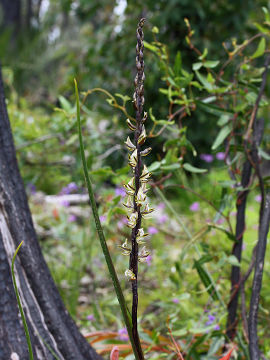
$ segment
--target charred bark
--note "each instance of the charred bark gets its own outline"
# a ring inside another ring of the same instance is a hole
[[[11,277],[11,260],[15,250],[23,239],[24,243],[16,259],[16,274],[18,287],[30,332],[35,359],[52,360],[56,358],[55,353],[59,359],[76,360],[102,360],[87,342],[80,333],[74,322],[67,312],[44,259],[36,236],[22,180],[19,171],[6,107],[0,70],[0,294],[0,360],[10,359],[12,353],[16,353],[20,360],[28,359],[28,349],[17,305]]]
[[[6,28],[11,26],[18,30],[20,26],[21,22],[21,0],[0,0],[0,7],[2,8],[3,16],[3,24]]]
[[[257,247],[255,268],[253,281],[252,288],[252,292],[250,304],[249,318],[248,322],[249,338],[249,348],[250,356],[251,360],[255,360],[264,359],[259,349],[259,340],[257,328],[258,320],[258,314],[260,297],[260,293],[262,285],[263,273],[265,257],[266,250],[267,244],[267,238],[269,230],[270,216],[270,193],[269,188],[266,191],[265,201],[260,208],[262,208],[260,220],[259,234]]]

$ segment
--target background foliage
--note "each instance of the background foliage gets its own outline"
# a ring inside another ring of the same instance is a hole
[[[267,1],[191,1],[180,0],[158,1],[94,1],[78,0],[22,1],[16,1],[21,14],[8,24],[3,15],[0,42],[0,53],[10,117],[21,171],[28,191],[35,223],[46,258],[67,307],[85,334],[98,332],[97,348],[107,353],[114,341],[126,345],[125,332],[93,229],[87,229],[88,206],[81,203],[85,193],[76,127],[73,79],[77,78],[81,90],[103,88],[112,95],[95,92],[84,98],[82,93],[83,128],[88,165],[93,176],[100,214],[119,274],[123,274],[127,265],[116,247],[127,234],[122,206],[123,186],[128,176],[127,155],[123,143],[127,136],[125,111],[132,115],[132,102],[135,49],[135,30],[139,17],[146,16],[145,41],[146,81],[145,86],[146,104],[149,115],[147,129],[151,136],[148,141],[153,149],[148,165],[154,176],[152,198],[156,205],[156,215],[148,222],[148,230],[151,234],[151,258],[140,270],[140,322],[142,338],[149,347],[149,359],[175,358],[175,350],[170,341],[170,330],[188,359],[216,359],[222,352],[226,322],[226,305],[230,298],[230,265],[237,265],[237,259],[231,255],[237,189],[229,177],[224,159],[226,151],[233,155],[233,166],[239,183],[240,175],[236,170],[240,169],[244,159],[241,155],[242,137],[257,96],[263,70],[264,54],[268,52],[269,18]],[[259,198],[256,182],[248,201],[243,261],[243,271],[247,269],[257,237]],[[269,254],[264,277],[259,322],[260,345],[266,357],[270,355],[269,328]],[[264,116],[266,124],[261,156],[267,161],[269,146],[268,96],[261,103],[260,116]],[[236,341],[238,347],[236,359],[247,359],[246,335],[241,322]],[[224,70],[220,84],[216,81],[229,54],[236,54]],[[247,307],[250,294],[251,279],[248,280],[246,299]],[[71,194],[81,195],[80,201],[67,200]],[[229,119],[238,114],[237,122],[232,129]],[[121,276],[129,302],[129,286]],[[226,142],[229,135],[233,139],[228,146]],[[161,180],[162,188],[154,186]],[[173,115],[181,108],[180,116]],[[111,338],[108,331],[115,331]]]

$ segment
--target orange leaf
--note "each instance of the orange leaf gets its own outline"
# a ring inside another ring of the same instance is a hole
[[[59,218],[59,214],[58,209],[55,208],[52,210],[53,216],[56,220],[59,220],[60,216]]]
[[[234,348],[230,350],[226,355],[219,359],[220,360],[230,360],[231,355],[234,349]]]
[[[110,360],[119,360],[119,350],[118,346],[114,346],[111,352],[110,356]]]
[[[99,336],[97,337],[101,336],[105,336],[106,338],[106,336],[110,337],[114,338],[112,337],[116,337],[118,336],[118,332],[102,331],[94,331],[96,332],[91,332],[84,335],[85,338],[89,338]]]

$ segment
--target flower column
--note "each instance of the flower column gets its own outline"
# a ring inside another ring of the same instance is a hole
[[[147,185],[151,175],[148,171],[146,166],[144,165],[142,170],[142,164],[141,157],[148,155],[152,148],[140,149],[147,138],[144,123],[148,117],[146,112],[143,116],[144,94],[144,67],[143,52],[144,48],[143,41],[144,36],[142,29],[145,19],[141,19],[138,25],[137,32],[136,61],[137,73],[134,81],[135,85],[135,91],[133,97],[133,101],[136,114],[136,124],[133,124],[128,118],[127,123],[131,131],[134,131],[134,144],[128,137],[125,143],[128,149],[131,153],[129,156],[129,163],[133,172],[133,176],[125,187],[127,195],[127,199],[124,205],[128,211],[128,226],[132,229],[131,238],[131,247],[128,243],[127,239],[121,246],[124,255],[130,255],[130,261],[129,268],[125,273],[131,282],[133,298],[132,307],[132,328],[134,339],[138,345],[139,339],[137,327],[138,289],[137,283],[138,273],[138,261],[143,262],[149,254],[144,246],[139,252],[139,245],[144,243],[147,235],[141,226],[142,218],[146,218],[154,210],[149,207],[146,195],[148,190]]]

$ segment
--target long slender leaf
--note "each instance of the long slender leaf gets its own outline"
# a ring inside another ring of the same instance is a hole
[[[136,360],[141,360],[139,356],[133,336],[132,331],[132,322],[120,284],[109,252],[103,231],[99,217],[91,180],[89,176],[85,154],[83,142],[81,124],[80,111],[79,96],[77,83],[74,78],[77,110],[77,120],[79,137],[81,156],[83,167],[85,179],[89,195],[90,202],[94,217],[95,223],[103,253],[107,264],[108,269],[112,279],[114,287],[118,300],[122,313],[123,317],[129,336],[130,340]]]
[[[215,286],[212,281],[208,274],[202,266],[199,261],[194,261],[194,266],[197,271],[198,274],[209,294],[213,299],[214,300],[219,300],[218,296],[216,292]]]
[[[26,320],[22,306],[20,299],[16,281],[14,269],[15,260],[19,250],[23,243],[23,241],[22,241],[17,248],[14,254],[12,261],[12,268],[11,266],[12,278],[14,287],[18,305],[22,320],[26,337],[28,348],[29,354],[29,358],[30,360],[34,360],[33,353],[30,336]]]

